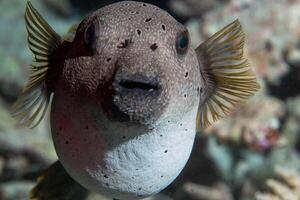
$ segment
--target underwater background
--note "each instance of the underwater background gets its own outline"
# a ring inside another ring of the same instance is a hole
[[[300,194],[300,13],[300,0],[145,0],[144,2],[155,4],[171,13],[177,20],[185,24],[190,32],[193,46],[197,47],[200,43],[224,26],[238,18],[242,23],[246,36],[246,42],[245,53],[257,75],[262,89],[244,105],[237,108],[235,112],[215,124],[209,128],[198,133],[190,160],[181,174],[172,184],[158,195],[147,199],[152,200],[300,200]],[[43,120],[42,124],[33,130],[17,125],[15,120],[10,116],[10,107],[17,97],[27,80],[32,56],[27,46],[24,18],[25,0],[0,0],[0,200],[26,200],[30,190],[34,185],[39,174],[57,159],[50,134],[49,119]],[[32,0],[32,2],[56,31],[62,35],[67,31],[72,24],[80,21],[89,12],[116,1],[112,0]],[[91,194],[87,200],[107,200],[95,194]]]

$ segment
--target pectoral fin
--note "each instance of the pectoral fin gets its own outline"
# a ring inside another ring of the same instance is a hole
[[[50,99],[50,93],[47,89],[45,82],[46,77],[49,65],[50,58],[52,53],[61,43],[61,39],[42,17],[29,1],[27,3],[25,15],[26,26],[28,34],[28,45],[34,56],[34,58],[31,67],[30,77],[28,82],[21,94],[13,106],[13,116],[17,118],[20,123],[28,126],[32,128],[39,124],[43,118],[46,112]]]
[[[256,80],[256,76],[250,67],[248,61],[244,58],[243,51],[245,36],[242,30],[241,24],[237,20],[225,27],[199,46],[196,50],[200,67],[203,88],[201,96],[197,119],[197,129],[206,128],[216,121],[233,111],[235,107],[245,101],[257,91],[258,91],[260,87]]]
[[[89,193],[88,191],[72,179],[67,173],[59,161],[57,161],[51,166],[38,178],[38,182],[36,186],[32,190],[30,194],[30,200],[85,200]]]
[[[76,34],[77,29],[79,25],[80,24],[73,24],[69,29],[67,33],[67,35],[66,33],[63,37],[64,41],[73,42],[74,39]]]

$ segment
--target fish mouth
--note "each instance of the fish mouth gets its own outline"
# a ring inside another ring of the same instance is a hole
[[[124,95],[129,94],[127,95],[133,94],[137,94],[141,97],[144,95],[149,96],[147,95],[155,96],[160,94],[162,88],[160,83],[159,82],[158,77],[148,77],[144,75],[136,74],[134,75],[127,76],[125,77],[118,78],[116,79],[120,79],[115,82],[114,87],[117,94]]]
[[[159,90],[159,84],[151,82],[140,81],[134,80],[121,80],[119,84],[121,87],[127,90],[139,90],[149,92],[155,91]]]

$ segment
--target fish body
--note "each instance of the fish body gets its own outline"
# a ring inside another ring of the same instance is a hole
[[[52,136],[55,144],[59,159],[68,173],[79,183],[90,190],[118,199],[135,199],[149,196],[157,193],[171,183],[178,175],[188,160],[194,141],[196,126],[193,119],[195,119],[197,111],[197,106],[193,109],[181,115],[181,119],[175,119],[171,117],[167,117],[150,130],[146,128],[139,128],[118,122],[110,122],[101,112],[93,110],[95,105],[90,99],[85,98],[81,98],[82,102],[90,102],[84,105],[65,93],[62,93],[64,100],[58,99],[53,99],[53,108],[59,110],[64,109],[58,113],[53,112],[51,116]],[[75,116],[67,119],[64,116]],[[91,113],[84,111],[91,110]]]
[[[188,159],[191,151],[195,135],[196,126],[195,122],[200,96],[196,89],[200,86],[200,75],[195,52],[190,48],[183,59],[178,57],[174,45],[178,33],[186,31],[186,29],[165,12],[152,5],[134,2],[123,2],[105,7],[88,17],[83,24],[90,25],[96,15],[95,27],[99,28],[96,52],[93,57],[82,55],[73,56],[73,49],[82,41],[75,38],[66,52],[70,52],[70,58],[64,59],[63,75],[54,93],[51,117],[52,136],[60,161],[73,178],[88,189],[119,199],[132,199],[146,197],[158,192],[171,183],[181,171]],[[137,85],[134,89],[119,86],[120,81],[130,81],[134,83],[154,85],[152,91],[145,91]],[[71,71],[75,68],[83,71]],[[104,83],[112,81],[112,85]],[[152,45],[158,46],[155,50]],[[115,102],[116,105],[108,105]],[[130,113],[130,109],[136,113]]]
[[[27,6],[25,18],[28,32],[29,47],[35,56],[32,66],[32,72],[29,82],[14,107],[14,113],[22,123],[32,126],[37,125],[43,117],[49,103],[51,102],[51,132],[57,154],[62,165],[68,174],[77,182],[89,190],[101,193],[112,198],[122,200],[143,198],[157,193],[170,184],[180,173],[189,158],[197,130],[205,127],[227,114],[237,105],[252,95],[259,88],[254,74],[243,57],[244,35],[237,20],[221,30],[196,49],[191,48],[187,29],[166,12],[155,6],[140,2],[124,1],[103,7],[89,15],[64,39],[58,36],[29,2]]]

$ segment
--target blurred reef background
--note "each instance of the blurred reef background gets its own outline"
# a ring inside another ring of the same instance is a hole
[[[192,45],[195,47],[221,28],[237,18],[241,21],[247,38],[246,55],[257,74],[262,88],[258,94],[228,117],[218,122],[211,127],[198,134],[191,157],[187,165],[175,182],[158,195],[149,199],[158,200],[300,200],[300,194],[300,13],[300,0],[144,0],[166,10],[188,27],[192,38]],[[10,106],[16,99],[27,79],[29,66],[31,59],[31,54],[27,47],[26,34],[23,16],[26,0],[0,0],[0,200],[28,200],[28,193],[35,183],[38,175],[57,159],[49,131],[49,119],[44,120],[43,124],[32,130],[16,125],[10,114]],[[33,3],[57,32],[63,35],[73,23],[78,22],[88,13],[100,7],[116,1],[112,0],[32,0]],[[106,199],[91,193],[88,200],[104,200]]]

